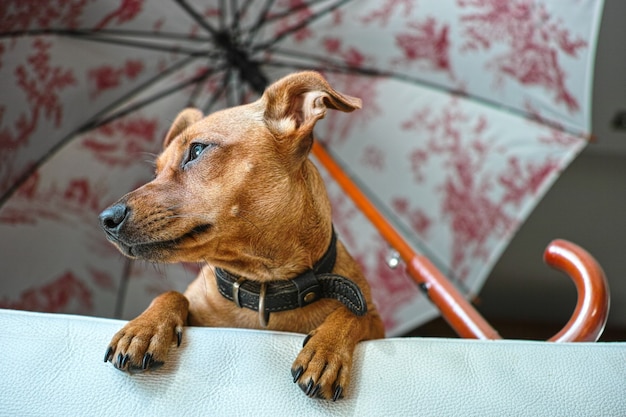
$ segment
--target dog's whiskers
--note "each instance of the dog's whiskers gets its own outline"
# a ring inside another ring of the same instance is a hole
[[[144,162],[149,165],[153,168],[156,168],[156,159],[158,156],[158,154],[152,152],[148,152],[146,151],[140,153],[143,157],[148,158],[143,161]]]
[[[174,211],[180,207],[182,206],[182,202],[181,204],[172,205],[172,206],[165,208],[165,211],[169,212],[170,211]]]
[[[210,220],[210,215],[206,213],[175,213],[177,214],[172,214],[165,217],[167,219],[185,218],[190,219],[197,219],[201,220],[206,221]],[[259,234],[262,234],[262,229],[243,212],[240,209],[235,216],[245,221],[253,227],[254,227]],[[173,206],[169,208],[168,207],[167,211],[174,211],[179,206]]]
[[[189,218],[193,219],[195,218],[203,220],[207,220],[209,219],[209,215],[208,214],[198,213],[185,213],[181,214],[173,214],[165,217],[165,219],[184,218]]]

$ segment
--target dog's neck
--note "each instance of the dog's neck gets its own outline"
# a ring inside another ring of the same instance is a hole
[[[317,274],[324,274],[331,273],[335,264],[337,253],[337,237],[333,226],[331,229],[331,239],[326,251],[315,263],[311,268],[307,268],[305,272],[311,271]],[[226,269],[216,268],[216,274],[235,276],[238,278],[240,277]],[[277,276],[275,281],[283,281],[289,279],[295,278],[296,276],[291,277]],[[246,278],[253,281],[259,281],[261,280]]]
[[[301,170],[290,185],[290,197],[284,200],[281,209],[271,213],[265,213],[263,218],[247,218],[246,223],[254,225],[249,229],[250,234],[243,240],[247,243],[245,247],[231,245],[226,242],[221,243],[218,251],[219,258],[210,260],[211,263],[234,274],[258,281],[270,281],[278,279],[288,279],[312,268],[323,256],[331,242],[332,224],[329,201],[320,174],[312,163],[307,160],[303,165]],[[243,239],[237,238],[240,244]]]

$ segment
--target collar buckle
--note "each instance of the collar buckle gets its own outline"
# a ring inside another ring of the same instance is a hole
[[[296,288],[299,307],[303,307],[312,303],[320,299],[322,295],[322,288],[313,270],[310,270],[292,280],[292,282]]]
[[[269,318],[269,312],[266,308],[266,303],[267,283],[263,282],[261,284],[259,296],[259,302],[258,306],[259,320],[261,327],[265,328],[268,326]]]
[[[238,308],[242,308],[242,306],[240,300],[239,292],[241,285],[246,279],[243,277],[239,277],[236,282],[232,283],[233,288],[232,289],[232,296],[233,300]]]

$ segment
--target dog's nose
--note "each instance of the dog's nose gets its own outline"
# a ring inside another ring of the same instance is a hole
[[[127,217],[129,211],[128,207],[124,204],[116,204],[101,212],[99,216],[101,227],[110,233],[115,234],[117,233]]]

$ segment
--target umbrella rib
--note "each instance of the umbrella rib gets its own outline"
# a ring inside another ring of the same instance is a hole
[[[188,80],[181,82],[148,97],[124,109],[114,113],[103,119],[94,121],[93,124],[85,126],[83,130],[76,132],[79,133],[94,129],[120,118],[149,105],[183,89],[186,87],[195,83],[200,83],[204,81],[213,74],[222,69],[216,68],[211,68],[206,70],[202,73]]]
[[[133,259],[125,258],[124,266],[118,289],[117,294],[114,310],[114,318],[120,319],[122,316],[124,308],[125,300],[127,292],[129,280],[133,264]]]
[[[92,35],[107,35],[131,37],[144,38],[158,38],[175,41],[180,40],[194,42],[211,42],[213,38],[192,36],[170,32],[150,32],[146,31],[123,29],[100,29],[96,30],[82,29],[32,29],[30,30],[23,30],[0,33],[0,39],[10,37],[49,35],[75,36]]]
[[[175,0],[193,20],[214,37],[218,35],[218,31],[209,24],[204,17],[200,14],[193,8],[184,0]]]
[[[226,74],[224,78],[225,82],[225,91],[224,95],[226,100],[227,107],[232,107],[235,105],[235,101],[233,99],[231,92],[233,85],[233,72],[232,68],[229,67]]]
[[[226,12],[227,14],[225,0],[219,0],[219,19],[220,31],[224,31],[225,30],[227,26],[226,21]]]
[[[207,77],[206,79],[202,81],[197,83],[192,92],[190,95],[189,99],[187,102],[187,107],[197,107],[195,103],[198,97],[199,96],[205,81],[206,81],[211,77]],[[210,61],[209,64],[211,64]]]
[[[150,50],[155,50],[165,52],[173,52],[184,53],[190,55],[197,55],[206,54],[206,52],[201,50],[195,50],[181,47],[177,45],[163,45],[147,42],[142,42],[135,40],[119,39],[105,36],[101,36],[100,32],[94,32],[70,30],[42,30],[37,31],[12,32],[13,36],[33,36],[49,34],[68,37],[81,40],[112,44]],[[4,33],[1,37],[6,37]]]
[[[240,93],[244,84],[244,80],[239,76],[238,72],[232,72],[231,77],[229,92],[230,98],[229,106],[235,106],[239,104],[243,104],[243,102],[240,98]]]
[[[222,84],[219,89],[215,92],[207,102],[203,108],[203,113],[208,113],[215,104],[220,97],[224,94],[228,85],[229,76],[231,69],[227,67],[227,72],[224,77]]]
[[[299,70],[315,70],[321,72],[341,73],[342,74],[389,78],[410,83],[444,93],[454,95],[461,97],[466,97],[472,101],[488,107],[500,109],[518,117],[576,136],[581,135],[573,129],[545,119],[539,120],[532,116],[517,108],[482,97],[476,96],[468,97],[467,93],[449,88],[441,84],[392,71],[379,70],[374,68],[362,66],[358,67],[332,60],[326,57],[294,51],[274,48],[269,50],[269,52],[274,52],[303,61],[309,61],[313,64],[306,64],[303,62],[291,62],[274,58],[263,63],[266,66],[281,68],[289,68]]]
[[[79,37],[79,39],[91,40],[96,42],[107,43],[124,46],[155,50],[165,52],[171,52],[182,53],[194,56],[206,55],[206,50],[197,50],[185,48],[175,45],[160,45],[152,43],[118,39],[98,36],[99,35],[87,35],[83,37]]]
[[[206,37],[192,36],[179,33],[169,32],[150,32],[135,30],[106,29],[102,29],[95,32],[96,33],[110,34],[115,35],[136,37],[143,38],[143,37],[150,38],[161,38],[169,40],[181,40],[193,42],[211,42],[213,38]]]
[[[323,9],[318,11],[295,25],[280,33],[275,37],[269,41],[264,43],[252,46],[252,51],[267,50],[287,36],[302,29],[314,21],[328,14],[352,0],[342,0]]]
[[[308,2],[304,2],[285,11],[267,16],[264,21],[265,24],[275,21],[288,16],[299,11],[307,8],[311,6],[319,3],[328,2],[328,0],[313,0]]]
[[[53,156],[60,149],[72,139],[77,134],[88,130],[88,127],[93,126],[95,121],[135,95],[196,59],[193,55],[178,61],[155,76],[147,80],[111,103],[91,117],[87,122],[68,134],[55,144],[49,151],[29,166],[0,197],[0,207],[2,207],[15,192],[30,178],[33,173]]]
[[[141,38],[157,38],[174,41],[185,41],[197,43],[213,42],[213,39],[209,37],[193,36],[171,32],[150,32],[135,30],[105,29],[100,29],[100,30],[90,32],[96,34],[102,34],[106,35],[123,36]]]
[[[424,85],[428,83],[421,80],[393,72],[389,71],[383,71],[376,69],[362,66],[356,67],[340,61],[331,59],[326,56],[311,54],[293,50],[274,48],[270,48],[268,52],[282,55],[288,58],[293,58],[302,61],[308,61],[310,64],[289,61],[273,58],[264,63],[264,65],[280,67],[287,67],[291,66],[297,69],[305,68],[314,69],[321,71],[327,71],[345,73],[350,73],[362,75],[398,78]]]
[[[265,22],[267,15],[275,0],[266,0],[266,1],[261,11],[258,16],[256,21],[253,25],[248,31],[248,37],[245,43],[250,44],[253,40],[256,35]]]
[[[294,58],[303,61],[308,61],[312,63],[306,64],[302,62],[292,62],[285,60],[281,60],[274,57],[263,64],[267,66],[286,67],[292,66],[297,69],[305,68],[314,69],[321,71],[327,71],[372,76],[381,76],[396,78],[405,78],[420,84],[425,84],[420,80],[410,78],[401,74],[397,74],[393,72],[383,71],[366,67],[358,67],[347,64],[324,57],[284,50],[273,49],[269,52],[277,52],[289,58]]]
[[[108,113],[112,110],[147,88],[197,59],[198,57],[190,56],[175,63],[171,66],[158,73],[158,74],[147,80],[120,97],[90,118],[88,122],[73,132],[72,135],[86,131],[97,120]]]
[[[236,32],[240,29],[239,21],[246,13],[249,7],[252,2],[252,0],[245,0],[244,4],[239,8],[238,9],[235,5],[235,11],[233,21],[233,25],[232,23],[231,29]]]
[[[239,82],[238,87],[236,93],[238,95],[237,102],[240,104],[245,104],[246,102],[246,95],[247,83],[245,83],[245,80],[241,77],[241,73],[239,73]]]

